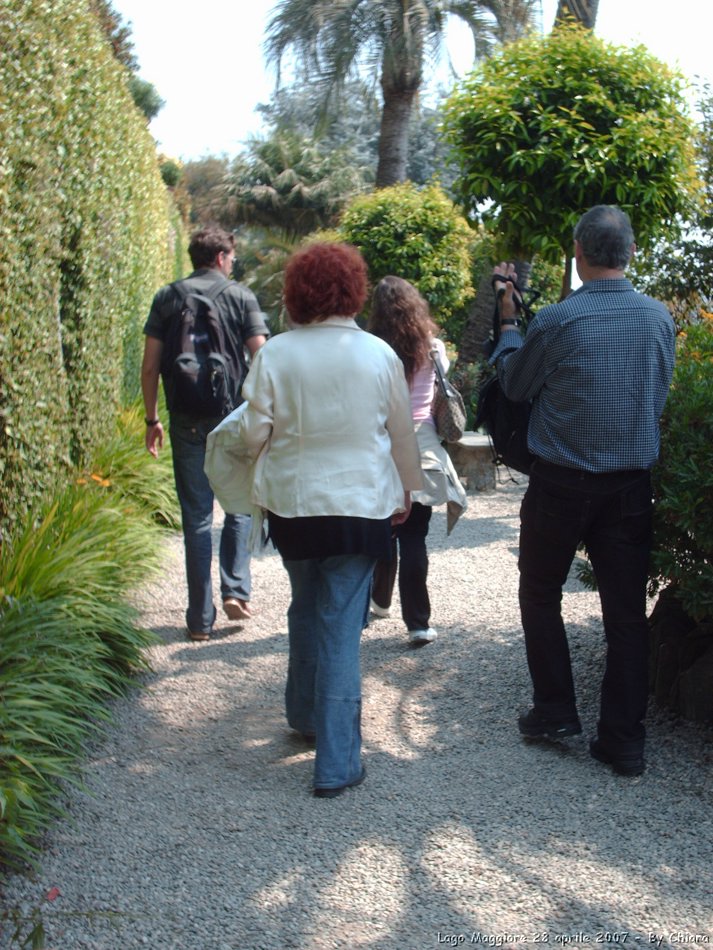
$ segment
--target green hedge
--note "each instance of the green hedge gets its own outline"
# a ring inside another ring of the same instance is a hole
[[[652,593],[663,585],[672,587],[688,615],[697,621],[710,620],[713,614],[713,314],[702,311],[701,322],[690,327],[678,337],[677,363],[661,426],[661,457],[653,471],[655,495],[655,542],[652,560]]]
[[[81,465],[108,431],[112,431],[118,408],[137,395],[143,324],[155,288],[174,276],[174,247],[185,239],[159,171],[155,145],[127,87],[128,72],[114,58],[84,0],[6,0],[0,7],[0,211],[0,474],[4,487],[0,508],[0,530],[7,536],[73,463]]]

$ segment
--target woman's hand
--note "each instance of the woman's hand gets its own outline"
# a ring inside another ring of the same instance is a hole
[[[404,523],[408,518],[410,516],[412,504],[410,491],[406,491],[404,495],[404,511],[396,513],[391,516],[391,524],[394,526]]]

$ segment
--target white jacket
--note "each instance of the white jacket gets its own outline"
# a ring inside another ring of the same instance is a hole
[[[257,353],[243,387],[244,404],[225,419],[208,437],[205,470],[220,504],[228,513],[254,513],[255,507],[286,517],[337,515],[381,519],[403,510],[404,491],[423,488],[420,457],[411,416],[409,394],[401,362],[389,345],[360,329],[352,318],[331,317],[322,322],[301,326],[272,338]]]

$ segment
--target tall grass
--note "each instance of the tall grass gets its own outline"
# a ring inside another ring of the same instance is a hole
[[[174,484],[170,448],[166,445],[157,460],[150,458],[144,446],[145,426],[142,407],[137,405],[124,411],[119,418],[115,435],[106,441],[94,456],[92,471],[82,476],[103,484],[133,503],[159,524],[172,528],[180,528],[180,514]]]
[[[78,781],[79,765],[87,740],[109,719],[107,700],[126,689],[134,673],[147,667],[145,648],[154,641],[151,634],[137,626],[138,613],[129,600],[132,592],[159,568],[160,526],[178,523],[170,466],[157,464],[143,448],[143,421],[133,409],[122,417],[116,435],[107,442],[88,473],[78,473],[74,483],[61,489],[35,512],[28,525],[0,547],[0,864],[17,867],[32,859],[39,836],[60,810],[63,784]]]

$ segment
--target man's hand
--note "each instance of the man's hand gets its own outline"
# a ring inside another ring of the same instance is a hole
[[[513,262],[502,262],[493,268],[493,283],[498,303],[498,310],[501,320],[515,317],[519,309],[519,296],[516,292],[515,287],[517,280],[517,275]],[[502,276],[502,280],[497,279]]]
[[[152,426],[147,426],[145,438],[145,444],[148,451],[154,458],[158,458],[159,450],[163,447],[164,441],[164,431],[162,423],[158,422]]]

